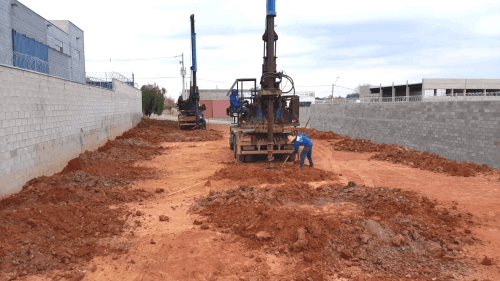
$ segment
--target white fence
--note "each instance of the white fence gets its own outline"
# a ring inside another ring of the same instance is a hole
[[[460,97],[460,95],[454,96],[433,96],[425,97],[424,100],[426,102],[431,102],[452,101],[490,101],[488,100],[496,101],[500,101],[500,95],[476,95],[478,96],[471,95],[463,96],[463,93]]]
[[[318,104],[325,104],[348,103],[369,103],[392,102],[418,102],[422,101],[422,96],[411,96],[407,97],[405,96],[403,97],[394,97],[396,98],[388,97],[363,97],[359,98],[341,99],[316,100],[315,103]]]
[[[453,101],[489,101],[487,100],[500,101],[500,92],[490,92],[485,95],[482,93],[467,93],[466,97],[462,94],[458,94],[455,96],[427,96],[422,98],[421,95],[408,97],[404,96],[400,97],[367,97],[344,99],[338,99],[316,100],[315,103],[318,104],[331,104],[354,103],[369,103],[404,102],[430,102]]]

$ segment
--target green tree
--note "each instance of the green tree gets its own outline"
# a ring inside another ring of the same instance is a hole
[[[165,88],[161,88],[156,84],[149,84],[141,86],[142,96],[142,108],[143,114],[149,117],[151,116],[151,114],[161,115],[164,109],[165,96],[167,92]]]

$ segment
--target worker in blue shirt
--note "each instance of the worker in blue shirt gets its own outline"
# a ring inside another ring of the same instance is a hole
[[[301,169],[304,165],[305,159],[307,157],[309,161],[310,165],[310,167],[314,167],[314,165],[312,159],[312,150],[313,144],[311,140],[303,134],[300,134],[296,136],[297,137],[290,135],[288,136],[288,140],[290,143],[294,143],[295,149],[291,154],[292,155],[298,152],[300,146],[304,146],[301,153],[301,160],[300,167]]]
[[[243,120],[250,111],[249,109],[244,106],[243,107],[243,103],[239,101],[237,96],[238,92],[236,89],[233,89],[231,94],[230,97],[230,102],[232,109],[232,111],[238,113],[243,113],[242,118]]]

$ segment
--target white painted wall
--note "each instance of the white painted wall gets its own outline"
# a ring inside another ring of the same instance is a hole
[[[20,191],[25,183],[31,179],[43,175],[48,176],[61,171],[69,161],[85,151],[95,149],[134,126],[142,118],[141,91],[114,79],[114,90],[108,90],[18,68],[0,65],[0,135],[0,198]]]

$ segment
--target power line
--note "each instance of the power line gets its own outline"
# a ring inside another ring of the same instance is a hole
[[[145,78],[133,78],[137,80],[138,79],[165,79],[176,78],[180,78],[183,76],[178,76],[174,77],[161,77]]]
[[[172,58],[180,57],[180,55],[176,56],[165,57],[153,58],[146,58],[128,59],[114,59],[110,58],[109,61],[110,62],[127,61],[139,61],[152,60],[156,60]],[[85,61],[92,62],[108,62],[108,61],[109,60],[87,60]]]
[[[176,78],[180,78],[183,76],[177,76],[175,77],[162,77],[144,78],[134,78],[137,79],[169,79]],[[303,88],[326,87],[330,87],[333,85],[318,85],[314,86],[294,86],[297,88],[301,87]],[[231,84],[230,82],[226,82],[210,80],[206,79],[196,78],[199,80],[207,81],[211,82],[227,84]],[[354,89],[337,85],[334,86],[337,87],[350,90],[356,90]]]
[[[219,83],[230,84],[232,84],[227,82],[216,81],[204,79],[196,78],[199,80],[207,81]]]
[[[309,86],[294,86],[297,87],[331,87],[333,85],[336,87],[347,89],[352,90],[356,90],[354,89],[345,87],[337,85],[332,84],[330,85],[325,85]]]

